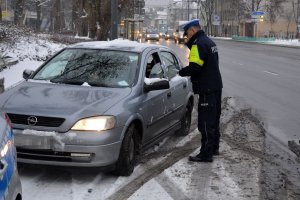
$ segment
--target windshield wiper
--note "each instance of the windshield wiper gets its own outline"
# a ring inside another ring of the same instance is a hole
[[[111,87],[113,86],[104,83],[94,82],[87,82],[90,86],[101,87]]]
[[[81,85],[85,82],[84,81],[78,80],[68,80],[62,79],[54,78],[50,80],[52,83],[57,83],[66,84],[77,85]]]

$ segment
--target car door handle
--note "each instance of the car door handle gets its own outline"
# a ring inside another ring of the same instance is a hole
[[[183,88],[186,88],[187,87],[187,83],[185,81],[183,84]]]
[[[172,96],[171,92],[168,92],[167,95],[168,98]]]

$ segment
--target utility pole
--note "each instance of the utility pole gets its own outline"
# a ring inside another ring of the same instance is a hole
[[[111,3],[111,39],[114,40],[112,39],[117,39],[118,22],[118,16],[117,1],[119,0],[112,0]]]
[[[190,20],[189,15],[190,17],[190,2],[189,4],[190,0],[187,0],[188,7],[187,16],[188,14],[187,20],[189,21]]]
[[[297,35],[300,42],[300,32],[299,34],[300,30],[300,0],[298,0],[297,5],[297,32],[298,30]]]
[[[252,26],[253,32],[252,30],[253,36],[253,37],[257,37],[256,36],[255,32],[256,34],[255,27],[256,22],[252,22]],[[254,0],[252,0],[252,12],[256,11],[255,10],[254,5]]]

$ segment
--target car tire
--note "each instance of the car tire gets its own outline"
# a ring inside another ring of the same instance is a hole
[[[125,134],[120,151],[119,158],[116,165],[116,174],[122,176],[127,176],[131,175],[134,169],[136,158],[136,146],[137,146],[135,138],[136,130],[135,126],[133,124],[131,125],[130,125]]]
[[[191,121],[192,115],[192,106],[190,102],[186,107],[185,110],[185,112],[180,121],[181,121],[181,127],[180,129],[176,131],[176,135],[177,134],[181,136],[185,136],[189,134],[190,132]]]

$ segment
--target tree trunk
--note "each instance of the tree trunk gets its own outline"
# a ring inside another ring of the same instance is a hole
[[[36,1],[36,10],[37,14],[36,27],[36,31],[40,32],[38,31],[40,31],[41,19],[41,10],[40,1]]]
[[[16,0],[16,2],[14,14],[14,24],[17,25],[21,26],[22,25],[23,17],[23,16],[24,0]]]
[[[101,2],[102,2],[101,0],[97,0],[96,3],[96,17],[97,17],[96,21],[97,29],[96,33],[97,37],[96,35],[97,40],[101,40],[101,24],[100,26],[101,20],[100,22],[101,16]]]
[[[107,40],[107,39],[109,36],[109,32],[111,25],[111,1],[109,0],[101,0],[101,13],[100,24],[101,28],[99,32],[98,39],[101,40]]]
[[[97,19],[96,14],[96,5],[95,1],[92,1],[88,3],[89,10],[88,14],[89,13],[88,19],[89,23],[88,22],[89,27],[88,25],[89,31],[89,37],[93,39],[95,38],[97,29],[96,22]]]
[[[0,3],[0,22],[2,22],[2,13],[1,0]]]

